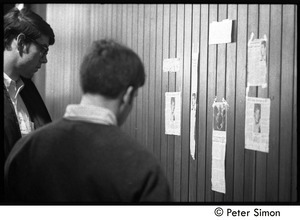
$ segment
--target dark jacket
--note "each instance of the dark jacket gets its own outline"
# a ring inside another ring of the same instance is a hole
[[[27,109],[31,120],[34,124],[35,129],[40,127],[50,122],[51,122],[51,118],[45,105],[36,87],[33,82],[29,79],[22,78],[25,85],[23,89],[21,90],[20,94]],[[4,84],[3,83],[4,91],[4,98],[3,102],[4,106],[4,130],[3,135],[4,143],[3,148],[1,151],[2,171],[3,173],[5,160],[6,160],[15,143],[21,138],[21,133],[19,125],[15,111],[12,102]],[[3,181],[1,181],[0,188],[0,202],[4,201],[4,193],[5,195]]]
[[[68,202],[114,203],[159,202],[171,202],[171,195],[167,180],[158,162],[154,156],[116,126],[64,119],[61,119],[31,133],[18,141],[7,159],[5,166],[5,177],[7,189],[11,201],[24,203],[59,202]]]
[[[25,85],[23,89],[21,90],[20,94],[27,109],[31,120],[34,124],[34,128],[36,129],[52,121],[47,109],[37,89],[32,80],[23,78],[22,79]],[[17,140],[21,139],[21,133],[16,114],[11,100],[9,94],[6,89],[5,84],[4,87],[4,162]]]

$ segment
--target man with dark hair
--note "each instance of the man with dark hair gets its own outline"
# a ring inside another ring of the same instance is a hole
[[[80,80],[83,93],[80,104],[74,104],[68,105],[63,118],[47,125],[40,129],[35,131],[18,141],[8,158],[5,167],[5,181],[11,201],[20,202],[94,202],[98,203],[121,202],[163,202],[172,201],[167,180],[154,156],[119,128],[130,112],[139,87],[144,84],[145,76],[143,64],[137,55],[130,49],[110,40],[102,40],[94,42],[83,59],[80,69]]]
[[[4,147],[1,151],[3,160],[2,169],[4,169],[4,163],[12,148],[16,142],[23,136],[51,121],[50,116],[42,99],[37,89],[31,80],[34,74],[40,68],[42,64],[47,63],[47,54],[49,45],[53,45],[55,40],[53,31],[49,24],[44,21],[40,16],[25,8],[21,10],[13,7],[4,17],[4,49],[3,56],[4,100]],[[0,196],[2,201],[3,196]]]

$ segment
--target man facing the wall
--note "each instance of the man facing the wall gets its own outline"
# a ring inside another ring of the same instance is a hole
[[[80,70],[80,81],[83,94],[80,104],[68,105],[63,118],[44,127],[21,139],[14,148],[8,158],[5,167],[5,178],[10,200],[18,202],[144,202],[162,202],[171,201],[169,186],[163,172],[154,156],[147,151],[134,140],[121,131],[119,127],[125,120],[130,112],[139,87],[143,86],[145,79],[144,67],[140,59],[132,50],[113,41],[103,40],[94,42],[83,59]]]

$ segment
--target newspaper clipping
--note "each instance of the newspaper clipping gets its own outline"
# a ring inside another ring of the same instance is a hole
[[[270,114],[270,99],[264,98],[246,97],[246,108],[245,131],[245,148],[250,150],[254,150],[269,153],[269,136]]]
[[[164,59],[163,62],[163,72],[178,72],[180,70],[181,66],[181,59],[179,58],[170,58],[168,59]]]
[[[211,179],[212,185],[212,190],[222,193],[226,194],[225,175],[225,163],[226,143],[226,139],[227,117],[227,102],[215,102],[213,105],[213,130],[212,153],[212,175]]]
[[[176,135],[180,136],[181,132],[181,92],[166,92],[165,95],[165,133],[171,135]]]
[[[195,151],[196,135],[195,131],[196,123],[196,109],[197,93],[192,93],[191,102],[191,109],[190,126],[190,152],[191,156],[195,161]]]
[[[198,80],[198,68],[199,48],[199,44],[197,43],[193,43],[192,63],[192,72],[191,79],[192,77],[191,84],[191,98],[190,117],[190,153],[193,160],[195,160],[196,136],[195,130],[196,126],[196,118],[197,104],[197,100]]]
[[[248,75],[248,86],[262,86],[263,88],[267,87],[267,41],[265,36],[265,39],[256,39],[252,40],[253,36],[252,34],[251,38],[248,43],[248,61],[247,65]]]

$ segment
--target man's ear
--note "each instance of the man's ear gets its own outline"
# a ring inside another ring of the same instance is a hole
[[[22,33],[17,36],[17,41],[16,39],[17,43],[17,48],[21,56],[23,54],[26,49],[27,51],[27,45],[25,44],[25,40],[26,36]]]
[[[125,109],[128,109],[128,105],[129,107],[132,102],[133,98],[133,88],[134,87],[130,86],[121,94],[121,98],[119,104],[119,112],[123,112],[127,110]]]
[[[129,86],[123,95],[122,99],[122,103],[125,104],[125,103],[127,104],[131,104],[134,98],[134,91],[132,86]]]

